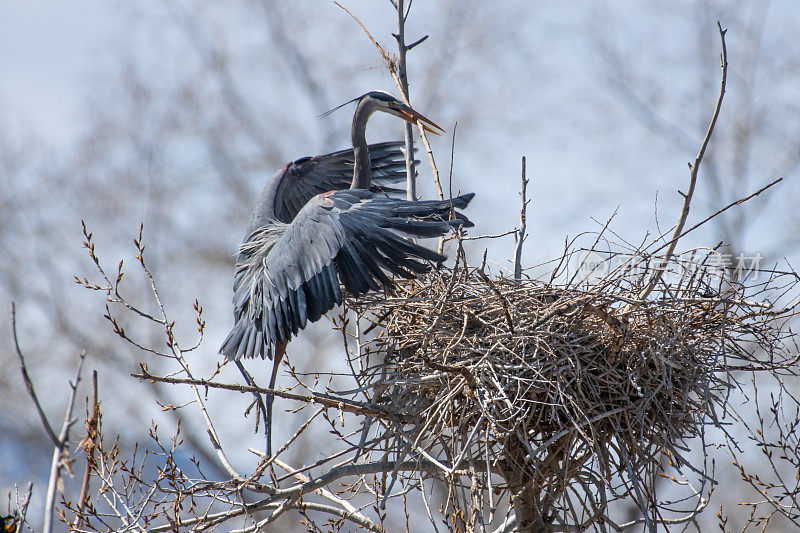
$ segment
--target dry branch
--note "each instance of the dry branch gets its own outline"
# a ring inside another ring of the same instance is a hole
[[[95,455],[96,443],[99,437],[100,413],[100,406],[98,396],[98,375],[95,369],[92,376],[92,397],[91,410],[90,412],[87,404],[87,419],[85,424],[87,435],[79,445],[86,451],[87,456],[85,469],[80,491],[77,516],[74,523],[74,527],[80,529],[84,520],[84,511],[86,506],[89,502],[90,495],[89,491],[92,472],[96,469]]]
[[[527,206],[529,202],[526,198],[527,185],[529,181],[526,177],[526,159],[523,155],[521,166],[521,182],[520,197],[521,201],[520,216],[520,227],[516,230],[515,235],[514,264],[514,274],[515,280],[520,281],[522,274],[522,251],[524,242],[526,239],[526,223],[527,219],[526,214]]]
[[[397,33],[393,34],[397,42],[398,48],[398,60],[397,65],[400,91],[404,100],[410,103],[410,97],[406,63],[407,59],[407,52],[412,48],[423,41],[427,36],[417,41],[411,46],[407,46],[405,40],[405,24],[407,17],[404,8],[404,0],[397,0],[395,7],[397,14]],[[404,122],[404,133],[406,168],[406,200],[416,200],[416,171],[413,163],[414,157],[413,130],[411,123]]]
[[[381,55],[393,80],[401,94],[401,97],[406,104],[410,105],[407,92],[407,83],[406,90],[398,72],[397,63],[372,35],[357,16],[335,0],[335,4],[350,15],[359,25],[370,40],[376,47]],[[434,181],[440,201],[444,199],[443,191],[440,180],[439,173],[435,160],[432,149],[428,140],[426,131],[421,121],[417,120],[417,125],[420,136],[426,148],[426,152],[433,172]],[[413,46],[421,43],[424,38],[414,43]],[[405,17],[403,17],[403,25],[405,22]]]
[[[711,120],[708,127],[693,165],[689,163],[690,175],[689,187],[686,193],[679,193],[684,197],[684,201],[679,218],[676,224],[666,253],[660,264],[654,271],[650,279],[636,299],[645,300],[659,282],[670,258],[672,255],[680,237],[689,214],[691,201],[694,193],[699,169],[707,147],[711,139],[721,108],[726,88],[728,63],[727,62],[727,50],[725,40],[725,32],[718,20],[717,24],[721,42],[721,76],[720,89]]]
[[[60,443],[40,404],[33,385],[28,373],[24,357],[18,339],[16,323],[16,311],[14,301],[11,304],[11,318],[12,332],[16,353],[19,360],[21,373],[28,393],[36,409],[43,427],[53,445],[57,447]]]
[[[69,467],[68,445],[69,441],[69,430],[75,421],[72,416],[77,390],[86,354],[82,351],[74,380],[69,382],[70,392],[61,429],[58,438],[58,444],[54,448],[47,491],[45,500],[43,532],[48,533],[52,532],[52,522],[56,493],[62,470]]]
[[[221,383],[203,379],[179,378],[153,375],[142,364],[140,373],[132,373],[132,377],[153,382],[161,382],[171,384],[184,384],[198,387],[220,389],[244,393],[270,394],[282,398],[299,401],[311,405],[318,404],[345,412],[349,412],[366,416],[398,420],[404,423],[411,420],[401,411],[394,411],[378,405],[367,404],[320,393],[316,393],[309,395],[298,394],[278,389],[272,389],[255,386],[238,385]]]

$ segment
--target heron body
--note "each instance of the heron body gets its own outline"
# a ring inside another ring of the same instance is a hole
[[[409,201],[392,198],[387,194],[399,191],[390,186],[405,178],[405,158],[399,142],[367,145],[365,137],[366,122],[374,111],[383,111],[413,122],[417,120],[439,127],[388,93],[373,91],[358,98],[352,129],[353,149],[314,157],[306,157],[285,165],[268,179],[253,213],[236,262],[233,299],[235,324],[219,351],[229,359],[268,357],[274,361],[270,389],[274,386],[277,369],[289,339],[342,301],[342,286],[349,295],[356,296],[394,284],[390,275],[412,278],[429,270],[429,261],[442,262],[445,257],[414,242],[410,238],[439,237],[458,226],[472,226],[468,219],[453,210],[465,208],[474,195],[469,193],[446,201]],[[270,396],[267,409],[269,422],[272,402]]]
[[[342,232],[339,209],[332,207],[331,202],[343,203],[332,195],[335,191],[346,190],[351,184],[354,165],[354,150],[344,150],[316,157],[306,157],[285,165],[268,179],[253,213],[237,259],[234,282],[234,309],[235,325],[220,351],[230,359],[273,356],[269,353],[269,346],[285,342],[308,322],[318,320],[325,312],[341,302],[341,293],[334,269],[332,249],[341,247]],[[373,144],[369,149],[370,169],[375,177],[369,192],[377,197],[396,191],[391,186],[405,177],[405,164],[400,143]]]

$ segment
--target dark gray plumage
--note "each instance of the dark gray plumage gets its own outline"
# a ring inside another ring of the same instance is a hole
[[[235,324],[219,351],[235,362],[249,381],[249,376],[241,365],[241,358],[268,357],[274,360],[269,387],[273,389],[279,364],[291,337],[343,301],[340,284],[354,296],[393,285],[390,275],[411,278],[430,269],[428,261],[444,261],[443,256],[415,243],[406,237],[439,237],[453,228],[473,225],[463,216],[453,210],[465,208],[474,195],[469,193],[448,201],[408,201],[387,197],[388,193],[399,192],[390,186],[405,178],[405,158],[398,142],[367,145],[365,135],[366,123],[373,112],[382,111],[422,125],[428,132],[440,127],[389,93],[374,91],[359,97],[351,129],[353,149],[297,160],[284,166],[269,178],[254,210],[236,264],[233,299]],[[267,431],[267,453],[271,454],[272,395],[268,395],[265,416]]]
[[[472,225],[463,218],[448,219],[453,208],[464,209],[474,195],[468,194],[446,201],[408,201],[385,197],[372,191],[352,189],[335,191],[316,196],[302,208],[290,224],[276,221],[257,227],[248,235],[239,255],[234,286],[235,326],[223,345],[222,352],[230,359],[264,357],[266,345],[286,342],[309,322],[313,322],[342,301],[339,281],[349,293],[355,296],[393,284],[387,273],[410,278],[429,270],[429,264],[419,260],[444,261],[444,257],[402,236],[424,238],[441,236],[454,227]]]
[[[436,125],[389,93],[373,91],[358,98],[351,131],[353,149],[320,156],[302,158],[285,165],[268,179],[253,213],[236,264],[233,299],[235,324],[219,351],[230,359],[272,356],[268,347],[286,344],[291,336],[343,301],[340,284],[351,294],[358,295],[392,284],[389,275],[412,277],[429,269],[426,261],[441,261],[445,258],[403,237],[439,237],[454,227],[472,225],[459,213],[449,221],[454,208],[465,208],[473,194],[464,195],[450,201],[403,201],[386,196],[399,190],[390,186],[405,178],[405,162],[401,144],[393,142],[367,145],[365,135],[366,124],[372,112],[383,111],[410,121]]]

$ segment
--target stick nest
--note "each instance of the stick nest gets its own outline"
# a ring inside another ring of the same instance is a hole
[[[361,378],[375,390],[374,400],[416,422],[393,430],[400,448],[412,447],[429,460],[450,465],[443,474],[478,466],[491,474],[482,478],[483,489],[500,484],[516,493],[532,487],[538,508],[551,508],[561,516],[573,514],[573,525],[587,526],[604,514],[608,502],[634,492],[642,481],[665,471],[667,464],[679,469],[687,463],[687,442],[704,435],[707,424],[719,425],[716,413],[726,400],[730,371],[771,367],[785,361],[783,343],[789,334],[782,326],[794,307],[777,310],[764,297],[779,289],[775,276],[762,283],[726,283],[702,262],[692,262],[696,267],[689,275],[686,264],[680,265],[681,275],[663,283],[645,300],[636,300],[649,275],[647,271],[616,271],[592,283],[562,283],[490,277],[477,268],[440,269],[421,279],[402,282],[389,298],[380,295],[359,301],[356,308],[361,318],[371,321],[380,333],[360,346],[360,354],[374,359]]]

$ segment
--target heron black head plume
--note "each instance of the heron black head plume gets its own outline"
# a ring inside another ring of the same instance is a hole
[[[335,107],[319,116],[320,119],[326,117],[335,111],[351,103],[359,101],[368,97],[378,103],[379,103],[376,107],[381,110],[386,111],[386,105],[390,106],[394,104],[399,105],[403,105],[402,101],[392,94],[388,92],[379,90],[374,90],[366,93]]]
[[[318,116],[319,119],[324,118],[328,116],[337,110],[351,103],[355,102],[359,100],[363,97],[363,95],[358,97],[357,97],[337,106],[329,110]]]

